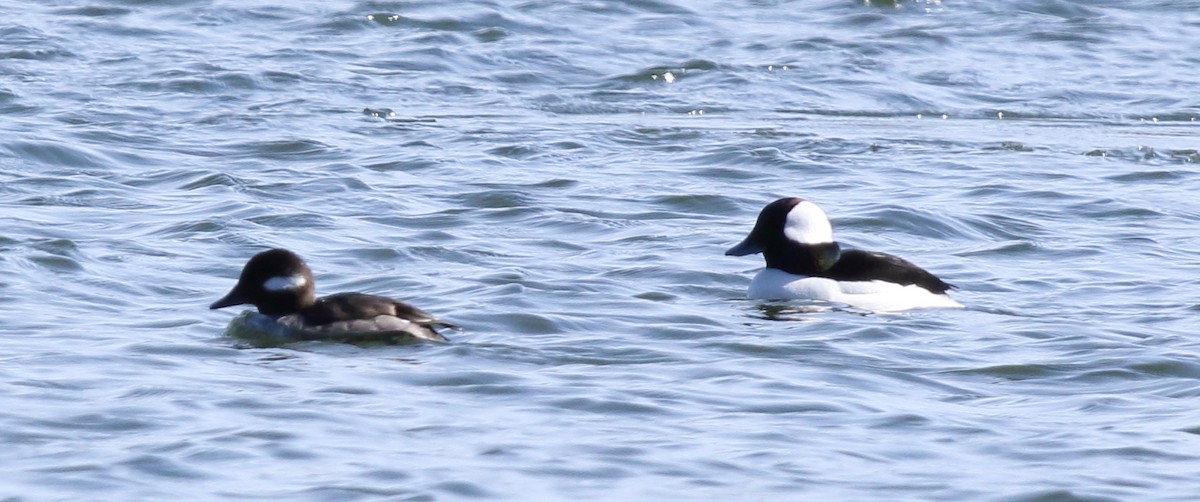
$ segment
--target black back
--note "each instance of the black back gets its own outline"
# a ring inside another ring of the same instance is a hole
[[[914,284],[934,293],[941,294],[954,287],[929,272],[906,260],[890,254],[857,250],[848,250],[841,253],[840,258],[828,269],[817,275],[838,280],[851,281],[861,281],[880,280],[907,285]]]

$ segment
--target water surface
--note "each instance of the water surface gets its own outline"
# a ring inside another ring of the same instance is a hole
[[[1194,1],[817,2],[242,2],[0,2],[0,233],[0,494],[21,499],[558,500],[1192,500],[1200,487],[1198,315],[1198,100],[1194,91],[1200,4]],[[969,308],[886,315],[743,298],[761,259],[721,255],[747,233],[762,205],[780,196],[806,196],[826,209],[843,244],[902,255],[960,287],[952,294]],[[268,247],[289,247],[309,260],[322,293],[353,290],[397,296],[465,327],[450,343],[378,347],[323,342],[259,348],[222,335],[234,312],[209,312],[206,306],[230,288],[246,258]]]

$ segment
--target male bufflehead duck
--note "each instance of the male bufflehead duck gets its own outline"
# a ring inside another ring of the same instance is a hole
[[[227,295],[210,305],[210,309],[246,304],[254,305],[259,313],[286,329],[289,335],[298,340],[314,340],[344,337],[348,335],[371,333],[383,334],[387,333],[406,334],[422,340],[448,341],[433,329],[438,326],[457,329],[456,325],[440,320],[421,310],[405,303],[385,297],[358,293],[341,293],[315,298],[313,277],[311,271],[301,258],[292,252],[284,249],[272,249],[254,255],[244,267],[237,283]]]
[[[916,308],[961,308],[960,304],[945,293],[954,287],[913,263],[889,254],[856,250],[842,250],[833,238],[831,225],[825,213],[813,203],[800,198],[783,198],[768,204],[760,213],[753,229],[743,241],[726,251],[725,255],[740,256],[763,253],[767,267],[755,276],[748,289],[748,297],[755,299],[808,299],[834,302],[874,311],[898,311]]]

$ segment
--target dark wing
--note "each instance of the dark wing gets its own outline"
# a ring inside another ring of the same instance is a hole
[[[458,329],[456,325],[439,319],[411,305],[386,297],[356,293],[340,293],[319,298],[316,303],[302,311],[308,325],[316,326],[344,321],[368,320],[381,316],[393,316],[425,327],[440,326]]]
[[[417,339],[444,342],[448,341],[445,337],[436,332],[432,326],[416,323],[390,315],[381,315],[370,319],[338,321],[314,326],[305,325],[293,326],[290,320],[295,316],[286,316],[280,319],[279,324],[298,329],[293,336],[300,340],[316,340],[354,342],[364,342],[383,341],[389,343],[397,343],[409,341],[409,339],[395,337],[401,334]]]
[[[856,281],[882,280],[906,285],[915,284],[934,293],[941,294],[954,287],[929,272],[906,260],[890,254],[857,250],[848,250],[842,252],[838,261],[826,271],[828,276],[839,280]]]

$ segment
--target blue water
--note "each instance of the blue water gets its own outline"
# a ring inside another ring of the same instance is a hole
[[[0,497],[10,500],[968,500],[1031,501],[1194,500],[1200,492],[1200,238],[1200,123],[1200,2],[1031,0],[1010,2],[911,1],[591,2],[110,1],[0,2],[0,449]],[[826,209],[843,244],[902,255],[960,287],[951,294],[968,308],[887,315],[744,298],[762,258],[721,255],[748,232],[761,205],[782,196],[804,196]],[[322,342],[260,347],[224,335],[233,312],[206,310],[233,285],[244,260],[267,247],[288,247],[308,259],[322,293],[353,290],[396,296],[464,327],[449,343],[374,347]]]

